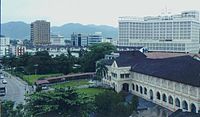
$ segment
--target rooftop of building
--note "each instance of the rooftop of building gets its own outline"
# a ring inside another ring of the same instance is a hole
[[[179,53],[165,52],[146,52],[148,53],[144,53],[147,57],[148,58],[154,59],[169,58],[173,57],[184,56],[188,55],[192,57],[196,56],[200,58],[200,54],[186,53]]]
[[[111,59],[105,60],[104,59],[104,63],[107,65],[112,65],[113,62],[116,61],[118,67],[125,67],[132,66],[130,70],[135,72],[152,76],[164,79],[194,86],[200,87],[200,61],[195,59],[190,55],[178,55],[170,55],[168,52],[168,55],[164,55],[160,57],[158,56],[152,56],[152,58],[149,58],[148,55],[143,54],[139,51],[122,51],[124,52],[119,52],[119,57]]]
[[[199,21],[199,12],[195,10],[192,10],[188,11],[184,11],[179,14],[170,15],[172,14],[170,13],[171,14],[167,13],[164,15],[154,16],[138,17],[129,16],[119,17],[119,21],[129,20],[134,21],[162,21],[177,20],[183,20],[181,19],[187,20],[187,19]]]
[[[175,57],[159,59],[145,59],[141,62],[139,62],[132,66],[131,71],[148,75],[168,80],[190,85],[200,87],[200,61],[199,61],[195,59],[190,56],[178,56],[180,57]]]

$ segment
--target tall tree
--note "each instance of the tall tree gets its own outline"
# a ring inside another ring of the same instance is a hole
[[[84,117],[89,115],[93,110],[92,100],[88,97],[84,95],[80,94],[79,94],[73,89],[68,87],[67,89],[56,89],[55,91],[43,92],[37,92],[28,96],[27,100],[27,103],[25,107],[26,112],[31,116],[42,116],[55,117],[53,116],[60,117]]]
[[[90,51],[85,54],[82,58],[81,67],[82,65],[82,70],[85,72],[94,72],[95,70],[96,61],[101,60],[99,59],[105,58],[103,57],[107,54],[111,54],[110,53],[116,50],[116,47],[110,43],[97,43],[99,44],[95,44],[89,47],[89,49]]]
[[[136,108],[134,107],[137,102],[137,99],[134,98],[131,103],[125,101],[123,95],[117,93],[113,91],[114,92],[104,92],[96,96],[95,97],[95,103],[96,109],[95,114],[96,112],[96,117],[129,117],[133,112]]]
[[[102,60],[98,61],[97,60],[96,67],[96,71],[97,77],[100,81],[103,77],[106,77],[108,70],[108,69],[105,64],[104,64]]]

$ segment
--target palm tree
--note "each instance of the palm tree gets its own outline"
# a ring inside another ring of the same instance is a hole
[[[97,79],[100,80],[104,77],[106,77],[106,76],[108,72],[108,68],[107,68],[102,60],[101,60],[97,62],[96,65],[96,71]]]

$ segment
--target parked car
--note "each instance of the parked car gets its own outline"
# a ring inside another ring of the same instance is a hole
[[[5,96],[6,94],[6,87],[4,86],[0,86],[0,96]]]
[[[4,77],[1,73],[0,75],[0,79],[4,79]]]
[[[50,89],[46,86],[42,86],[42,90],[47,90]]]
[[[7,84],[7,82],[4,78],[2,81],[3,84]]]

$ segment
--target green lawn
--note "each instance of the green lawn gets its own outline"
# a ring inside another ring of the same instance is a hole
[[[100,88],[84,88],[82,89],[78,89],[77,92],[80,93],[84,93],[89,96],[93,96],[92,97],[99,94],[99,93],[103,93],[105,91],[111,91],[111,90]]]
[[[88,85],[92,83],[89,83],[89,80],[82,79],[84,80],[73,80],[68,82],[57,84],[51,86],[54,88],[64,88],[70,86],[71,87],[75,87],[83,85]]]
[[[29,84],[31,85],[35,83],[39,78],[47,78],[48,77],[59,76],[63,74],[47,74],[45,75],[23,75],[23,80],[24,80]]]

